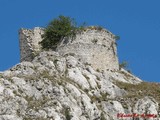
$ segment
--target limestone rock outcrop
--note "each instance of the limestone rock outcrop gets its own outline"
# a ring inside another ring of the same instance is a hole
[[[145,86],[141,80],[122,68],[120,69],[116,67],[109,66],[106,70],[108,62],[104,68],[106,69],[102,69],[101,64],[98,70],[94,63],[96,60],[93,62],[89,60],[85,63],[86,58],[88,58],[91,56],[84,57],[81,53],[75,52],[79,54],[70,54],[70,50],[68,48],[71,44],[76,45],[75,48],[78,51],[77,45],[78,46],[80,46],[86,42],[86,46],[92,44],[89,42],[90,38],[88,36],[87,39],[82,40],[79,45],[78,44],[78,39],[80,42],[81,38],[77,38],[77,41],[70,42],[72,41],[67,42],[66,47],[64,41],[62,42],[57,51],[43,51],[38,53],[35,57],[24,60],[10,69],[0,73],[0,120],[120,120],[118,119],[131,120],[135,119],[138,120],[159,120],[159,106],[160,104],[159,97],[153,97],[149,90],[143,91],[139,85]],[[102,44],[104,45],[106,43],[101,43],[103,40],[103,36],[96,36],[97,44],[101,46],[97,48],[101,51]],[[39,41],[40,37],[34,37],[33,33],[28,39],[32,38],[33,40],[35,39]],[[93,33],[97,31],[87,31],[91,33],[98,34],[100,33]],[[34,33],[39,35],[43,33],[39,32]],[[110,63],[112,64],[119,63],[114,61]],[[35,50],[39,50],[39,48],[35,48],[31,53]],[[80,36],[85,38],[86,34]],[[157,93],[153,93],[158,96],[158,88]],[[129,86],[131,85],[135,86],[132,88]],[[111,41],[110,43],[105,45],[111,45]],[[114,60],[118,61],[118,57]],[[21,48],[24,53],[25,50]],[[83,60],[80,59],[82,55]],[[109,62],[112,59],[108,59]],[[94,36],[89,36],[92,38]],[[37,45],[38,42],[35,41]],[[26,35],[24,38],[26,39]],[[80,54],[80,56],[76,55]]]

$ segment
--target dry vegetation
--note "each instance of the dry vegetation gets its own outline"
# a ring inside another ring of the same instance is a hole
[[[115,84],[121,88],[127,91],[129,93],[125,96],[123,97],[134,98],[142,98],[146,96],[150,96],[154,98],[156,99],[154,100],[160,101],[160,84],[158,83],[143,82],[139,84],[134,85],[132,84],[121,82],[116,82]]]

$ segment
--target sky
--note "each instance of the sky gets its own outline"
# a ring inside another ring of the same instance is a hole
[[[19,45],[18,32],[20,28],[27,28],[31,29],[38,26],[41,27],[45,27],[49,22],[55,18],[60,15],[69,16],[76,19],[78,24],[85,22],[89,25],[99,25],[104,27],[110,31],[114,34],[120,36],[120,40],[118,42],[118,53],[120,64],[123,60],[128,62],[128,67],[132,72],[132,73],[140,78],[145,81],[154,82],[160,82],[160,43],[160,6],[160,0],[0,0],[0,71],[6,70],[19,63],[20,61],[20,54]]]

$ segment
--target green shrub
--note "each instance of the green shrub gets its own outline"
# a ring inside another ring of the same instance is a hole
[[[117,35],[115,36],[114,37],[115,40],[119,40],[120,38],[121,37]]]
[[[123,62],[119,64],[119,68],[121,69],[122,68],[126,69],[128,66],[128,62],[124,61]]]
[[[103,28],[102,26],[96,26],[96,29],[100,31],[104,29]]]
[[[66,120],[71,120],[72,116],[71,117],[70,112],[68,108],[66,109],[65,110],[65,114]]]
[[[100,120],[106,120],[106,119],[103,112],[102,114],[101,112]]]
[[[57,44],[65,37],[71,37],[71,38],[75,37],[76,33],[76,29],[77,29],[75,21],[69,17],[63,16],[59,16],[59,17],[51,21],[47,27],[45,28],[44,33],[42,37],[43,39],[40,43],[42,46],[42,48],[47,50],[56,48]]]
[[[126,70],[127,71],[132,74],[132,72],[129,68],[128,66],[128,62],[124,61],[123,62],[119,64],[119,68],[121,71],[122,68]],[[126,76],[128,76],[127,74]],[[125,73],[124,72],[124,74],[125,74]]]

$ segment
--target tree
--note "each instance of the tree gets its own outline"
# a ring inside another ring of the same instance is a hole
[[[72,38],[76,36],[76,29],[77,29],[75,21],[69,17],[63,16],[59,16],[59,17],[51,21],[45,29],[44,31],[44,35],[42,36],[43,40],[39,43],[42,45],[42,48],[47,50],[51,49],[56,48],[58,43],[63,39],[65,38],[63,37],[70,37]]]

